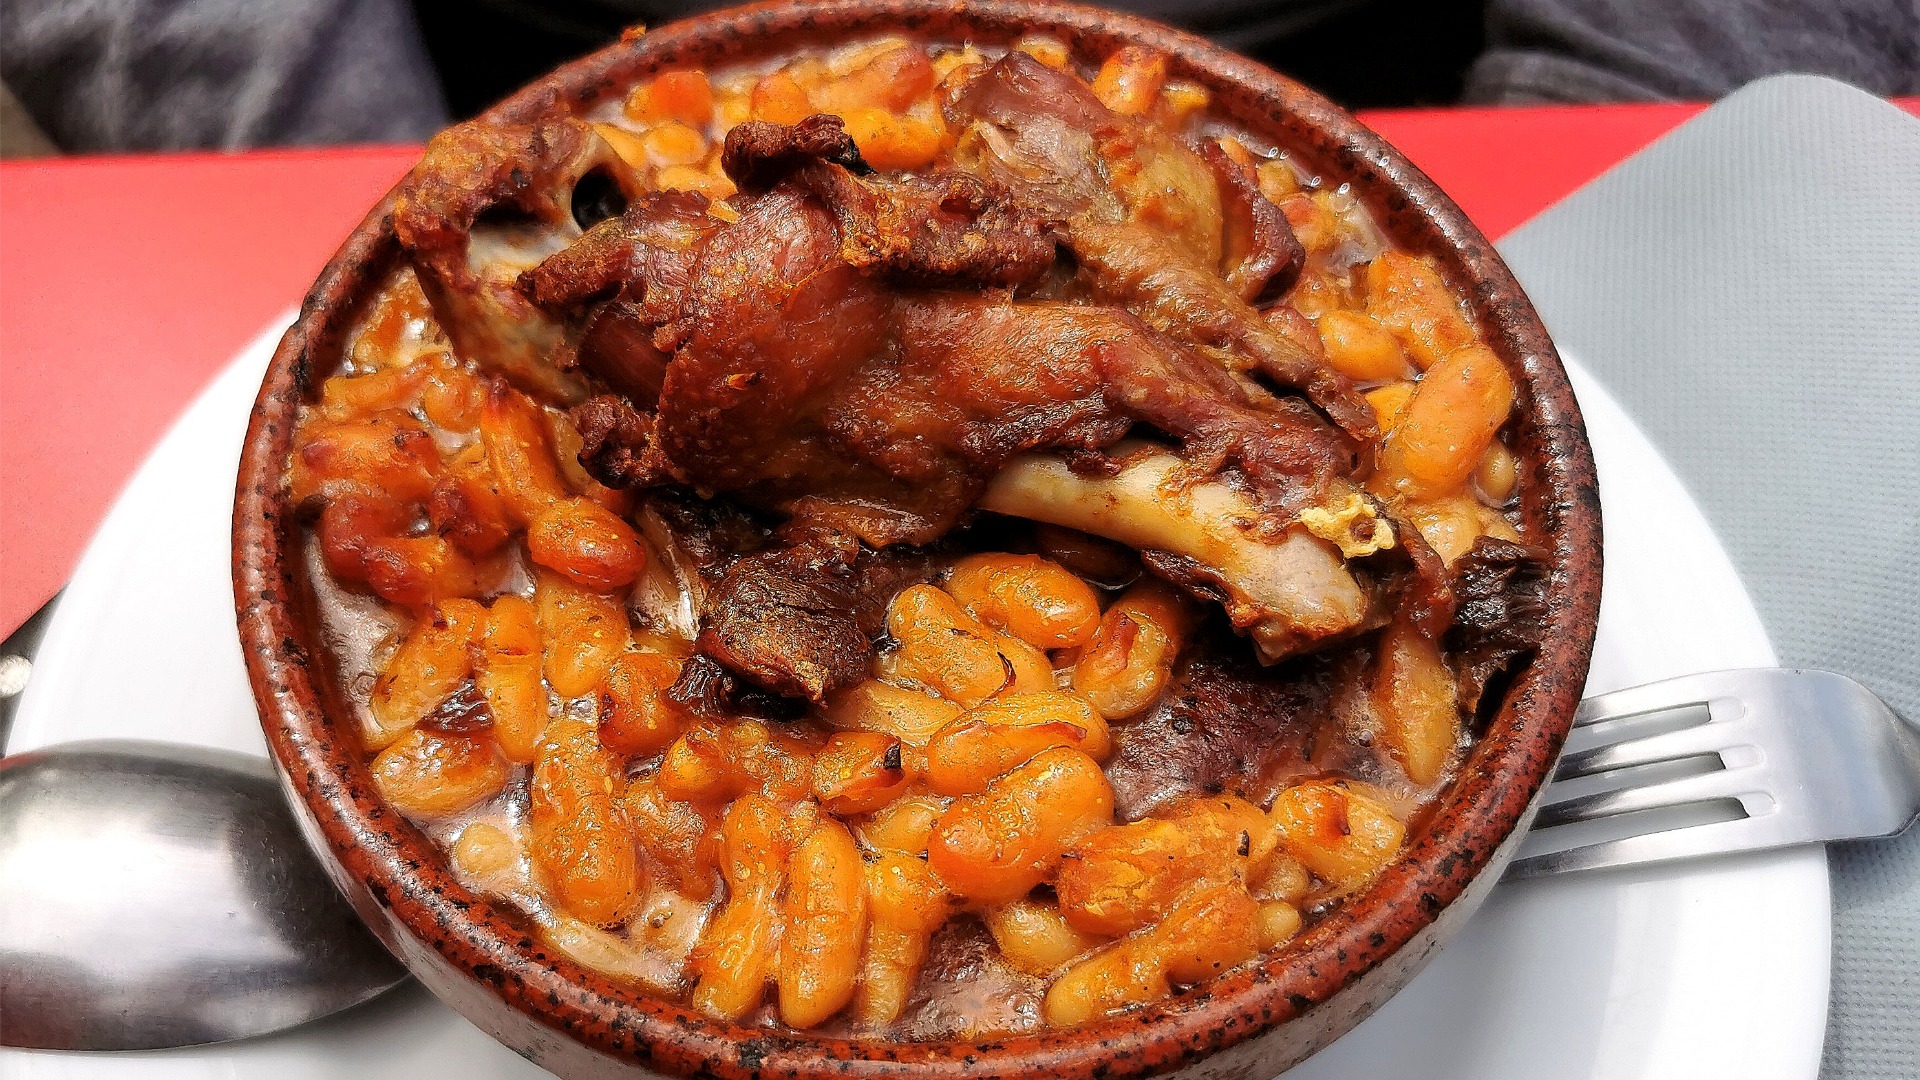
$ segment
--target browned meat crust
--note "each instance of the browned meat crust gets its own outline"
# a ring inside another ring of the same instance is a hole
[[[577,400],[576,366],[606,393],[575,408],[584,465],[603,482],[633,490],[680,489],[704,499],[723,494],[788,521],[770,550],[706,562],[701,652],[765,691],[814,701],[865,671],[873,633],[851,609],[896,546],[931,544],[961,522],[990,478],[1015,454],[1042,449],[1089,462],[1140,424],[1175,442],[1194,479],[1221,478],[1247,492],[1278,528],[1350,485],[1362,464],[1355,435],[1373,434],[1372,412],[1322,360],[1313,328],[1284,304],[1263,315],[1246,301],[1283,287],[1299,269],[1299,247],[1283,217],[1218,149],[1197,153],[1150,125],[1106,111],[1080,84],[1015,53],[975,76],[948,106],[961,126],[960,170],[881,178],[868,170],[839,118],[820,115],[790,126],[749,121],[730,131],[722,161],[740,189],[723,212],[695,193],[638,193],[613,218],[580,221],[570,186],[611,153],[591,127],[575,120],[497,130],[469,126],[443,136],[405,188],[403,236],[458,347],[508,370],[537,356],[554,377],[547,396]],[[1438,562],[1405,527],[1422,626],[1437,632],[1452,612]],[[505,210],[547,231],[486,233],[493,262],[477,264],[467,246]],[[1205,568],[1159,565],[1160,571],[1205,593]],[[739,688],[711,678],[686,692],[701,699]],[[545,245],[538,262],[500,268]],[[1405,579],[1405,557],[1379,581]]]
[[[1127,306],[1154,328],[1209,349],[1221,365],[1237,375],[1256,373],[1283,387],[1299,388],[1346,432],[1361,439],[1378,436],[1374,415],[1346,377],[1327,366],[1317,352],[1274,330],[1247,301],[1298,270],[1304,254],[1275,206],[1227,178],[1196,153],[1152,126],[1107,111],[1084,84],[1015,50],[974,78],[948,107],[949,121],[964,129],[955,154],[962,164],[1067,219],[1064,238],[1082,269],[1082,279],[1096,297]]]
[[[512,126],[466,123],[449,128],[432,138],[421,161],[402,182],[395,198],[394,229],[422,277],[457,288],[471,288],[476,282],[467,258],[471,229],[485,212],[508,209],[545,223],[558,224],[570,215],[571,165],[588,152],[592,129],[578,120],[552,120],[533,125]]]
[[[722,168],[742,192],[764,192],[806,165],[821,162],[838,165],[852,173],[866,175],[874,172],[861,156],[839,117],[827,114],[816,114],[791,125],[762,121],[747,121],[729,130],[722,151]]]
[[[582,436],[582,448],[579,454],[580,463],[601,483],[617,488],[654,486],[663,479],[647,468],[645,451],[651,439],[653,415],[639,412],[618,395],[597,395],[570,410],[570,417]]]
[[[1002,186],[971,174],[949,170],[884,178],[869,175],[839,117],[822,114],[790,126],[761,121],[743,123],[729,131],[723,153],[724,167],[743,192],[764,192],[783,182],[816,196],[833,213],[840,231],[842,259],[852,267],[873,268],[908,278],[956,280],[985,285],[1011,286],[1035,279],[1052,267],[1057,254],[1052,232],[1057,220],[1013,199]]]
[[[1262,194],[1250,169],[1233,161],[1217,143],[1207,139],[1199,150],[1219,181],[1223,207],[1223,260],[1228,285],[1250,304],[1265,305],[1285,294],[1297,281],[1305,263],[1305,251],[1280,208]]]
[[[568,321],[570,350],[553,357],[562,367],[578,363],[617,392],[650,408],[659,396],[673,344],[668,323],[684,308],[695,261],[724,221],[711,215],[708,198],[696,192],[649,192],[630,205],[622,215],[597,224],[576,241],[517,277],[517,289],[545,313]]]
[[[951,527],[1006,457],[1031,448],[1092,449],[1112,443],[1138,420],[1181,438],[1207,470],[1237,466],[1276,510],[1296,510],[1357,464],[1353,447],[1303,409],[1250,391],[1213,364],[1120,310],[1050,301],[1004,301],[966,294],[887,287],[846,264],[836,223],[819,201],[785,186],[744,201],[739,221],[715,235],[694,264],[683,313],[672,320],[681,344],[663,380],[652,443],[628,448],[644,465],[626,474],[669,476],[700,491],[728,491],[786,513],[804,507],[833,518],[875,544],[928,541]]]
[[[659,315],[677,310],[691,270],[692,259],[724,222],[710,213],[710,201],[702,193],[678,191],[654,191],[637,198],[621,215],[596,224],[577,240],[519,276],[518,289],[544,310],[564,311],[608,295],[634,293],[635,300],[654,295],[650,310]]]

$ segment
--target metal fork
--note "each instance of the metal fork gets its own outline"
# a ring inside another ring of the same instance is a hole
[[[1920,733],[1867,688],[1841,675],[1819,671],[1748,669],[1690,675],[1587,698],[1578,709],[1566,751],[1546,791],[1532,833],[1504,876],[1508,881],[1557,873],[1657,863],[1819,842],[1894,836],[1920,816]]]

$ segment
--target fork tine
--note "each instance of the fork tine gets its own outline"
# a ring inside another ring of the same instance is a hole
[[[1502,880],[1513,881],[1557,873],[1679,861],[1704,856],[1766,850],[1806,842],[1806,837],[1794,838],[1756,827],[1755,817],[1697,825],[1584,845],[1518,859],[1509,866]]]
[[[1751,669],[1696,674],[1591,697],[1581,704],[1575,723],[1584,726],[1648,716],[1649,722],[1625,724],[1617,742],[1566,755],[1547,788],[1526,851],[1548,850],[1519,859],[1505,873],[1508,879],[1774,849],[1806,843],[1897,835],[1920,817],[1920,729],[1903,721],[1866,687],[1833,672]],[[1708,717],[1676,731],[1673,717],[1655,718],[1657,714],[1705,707]],[[1562,798],[1556,788],[1567,780],[1572,788],[1606,785],[1615,790]],[[1651,726],[1664,729],[1660,735],[1630,736]],[[1602,741],[1612,733],[1601,728],[1588,736]],[[1718,768],[1702,773],[1711,756]]]
[[[1595,819],[1737,796],[1755,790],[1754,777],[1751,770],[1742,769],[1722,770],[1650,785],[1596,793],[1547,803],[1540,809],[1533,827],[1537,831]]]
[[[1559,764],[1554,777],[1556,781],[1634,766],[1651,764],[1720,751],[1741,743],[1740,721],[1718,721],[1668,733],[1627,740],[1584,751],[1567,754]]]
[[[1776,669],[1750,669],[1696,673],[1591,696],[1582,701],[1576,712],[1575,726],[1584,726],[1604,720],[1693,707],[1751,688],[1755,679],[1764,679],[1775,673]]]

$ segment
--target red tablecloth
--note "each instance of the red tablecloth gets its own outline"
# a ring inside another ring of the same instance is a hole
[[[60,587],[118,490],[185,404],[270,318],[294,305],[338,243],[415,158],[416,147],[0,162],[0,636],[12,630]],[[1497,237],[1700,110],[1694,105],[1375,112],[1364,117],[1447,190],[1490,236]]]

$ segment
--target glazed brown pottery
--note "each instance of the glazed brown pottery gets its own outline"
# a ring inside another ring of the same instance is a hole
[[[1273,141],[1332,183],[1349,183],[1400,246],[1433,256],[1469,301],[1486,341],[1525,379],[1515,443],[1523,464],[1524,516],[1549,549],[1551,630],[1544,650],[1516,682],[1430,819],[1377,881],[1276,953],[1147,1009],[1081,1028],[972,1043],[856,1043],[737,1027],[638,993],[572,963],[539,941],[522,918],[460,886],[428,841],[375,795],[360,743],[320,669],[315,614],[283,481],[298,410],[341,360],[347,333],[400,254],[391,226],[392,198],[375,208],[324,270],[275,356],[256,404],[239,476],[234,525],[234,574],[240,630],[267,738],[308,838],[364,920],[436,995],[521,1054],[565,1077],[809,1077],[854,1076],[1123,1078],[1173,1072],[1185,1077],[1272,1077],[1344,1033],[1405,984],[1483,901],[1518,842],[1569,726],[1587,670],[1600,592],[1601,533],[1593,464],[1568,379],[1534,311],[1487,240],[1422,173],[1348,114],[1294,83],[1203,40],[1130,16],[1042,0],[833,0],[818,4],[776,3],[715,13],[627,38],[520,91],[488,114],[504,122],[588,110],[658,69],[718,66],[811,44],[891,32],[1000,45],[1034,31],[1069,41],[1081,60],[1095,63],[1121,45],[1142,44],[1171,54],[1175,76],[1206,85],[1222,113]]]

